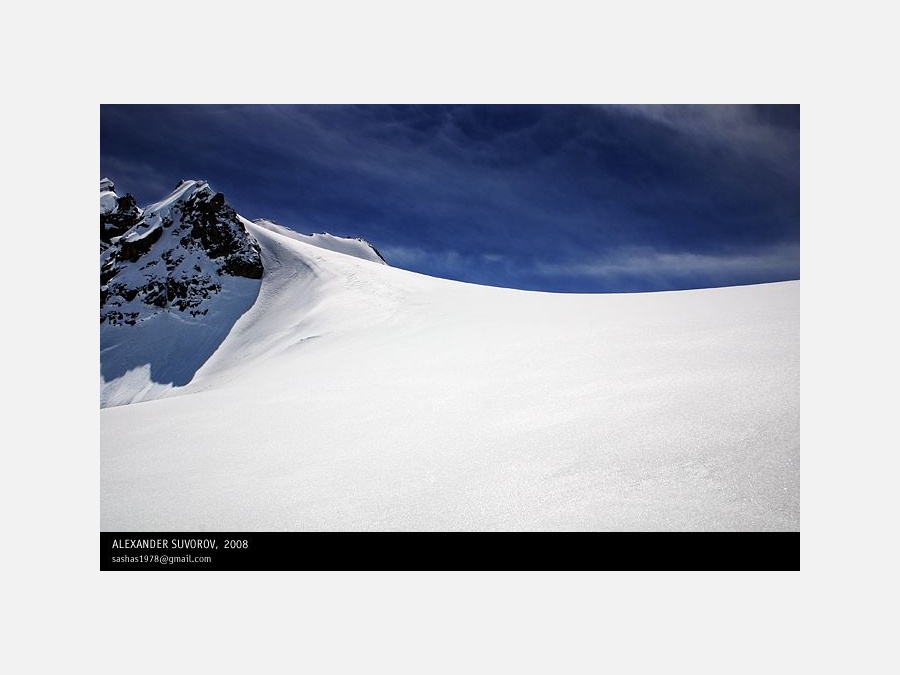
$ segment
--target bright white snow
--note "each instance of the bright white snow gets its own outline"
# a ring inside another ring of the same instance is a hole
[[[255,220],[258,226],[299,241],[324,249],[342,253],[381,264],[386,264],[372,246],[363,240],[340,237],[326,233],[315,233],[311,235],[302,234],[266,219]]]
[[[423,276],[318,247],[267,226],[250,224],[246,227],[260,243],[266,270],[258,298],[187,386],[148,391],[146,402],[101,410],[101,530],[123,530],[795,530],[799,530],[799,282],[679,292],[611,295],[549,294],[477,286]]]
[[[114,192],[114,184],[109,178],[103,178],[100,182],[100,214],[102,215],[114,211],[117,206],[118,195]]]

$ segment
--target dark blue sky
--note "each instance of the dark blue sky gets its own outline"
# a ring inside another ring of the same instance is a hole
[[[247,218],[268,218],[304,233],[322,232],[366,238],[395,266],[463,281],[536,290],[591,292],[667,290],[799,279],[800,219],[799,106],[402,105],[311,106],[102,105],[100,174],[114,179],[119,193],[131,192],[142,206],[165,197],[182,177],[206,179]]]

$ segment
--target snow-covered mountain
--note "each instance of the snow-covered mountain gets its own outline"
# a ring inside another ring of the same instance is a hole
[[[214,352],[240,316],[252,306],[258,294],[263,271],[258,242],[248,230],[254,226],[239,214],[204,181],[182,180],[168,197],[141,210],[130,193],[120,198],[111,179],[103,178],[100,183],[101,256],[100,261],[101,406],[120,405],[154,398],[188,383],[199,368]],[[384,260],[369,244],[360,239],[346,239],[326,234],[302,235],[269,221],[258,221],[260,226],[329,250],[334,250],[384,264]]]
[[[101,530],[220,531],[289,530],[799,530],[799,282],[678,292],[598,295],[541,293],[486,287],[434,278],[387,266],[365,242],[299,234],[268,222],[238,220],[258,246],[263,278],[231,277],[243,285],[226,304],[224,275],[212,276],[224,289],[204,300],[211,311],[196,317],[171,305],[132,326],[101,325],[101,330],[148,331],[158,347],[176,343],[199,322],[223,326],[187,381],[161,385],[155,370],[171,365],[153,351],[151,363],[133,355],[114,388],[106,377],[107,405],[144,398],[144,402],[101,409]],[[103,359],[130,348],[124,339],[106,348]]]
[[[142,210],[138,209],[131,194],[119,199],[112,190],[113,183],[105,178],[101,183],[100,203],[101,219],[101,323],[134,325],[170,309],[187,312],[193,317],[206,313],[217,295],[222,292],[219,277],[261,278],[263,269],[257,243],[247,232],[242,220],[226,202],[223,194],[214,192],[205,182],[182,181],[167,198]]]

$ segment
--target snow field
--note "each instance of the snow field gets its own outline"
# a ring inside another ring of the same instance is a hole
[[[422,276],[315,246],[260,224],[244,224],[261,245],[266,272],[256,302],[236,322],[225,340],[186,386],[154,390],[157,400],[101,410],[101,530],[799,530],[799,282],[680,292],[618,295],[565,295],[483,287]]]

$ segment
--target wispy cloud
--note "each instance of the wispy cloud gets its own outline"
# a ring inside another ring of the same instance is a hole
[[[497,253],[486,253],[472,254],[453,249],[436,250],[398,245],[386,245],[378,248],[386,260],[392,266],[431,273],[440,273],[457,278],[475,270],[513,271],[514,260],[509,256]]]
[[[539,276],[592,279],[604,282],[619,282],[630,279],[649,280],[664,287],[678,285],[686,279],[714,282],[715,280],[728,279],[733,283],[740,283],[742,279],[756,279],[765,278],[783,280],[798,278],[796,272],[799,255],[799,245],[790,243],[747,252],[730,252],[705,254],[656,250],[650,247],[632,247],[611,252],[601,257],[586,257],[559,263],[536,263],[532,270]]]
[[[763,161],[772,166],[799,170],[799,129],[775,124],[760,113],[761,107],[745,105],[677,105],[654,104],[607,106],[608,111],[643,119],[679,134],[693,142],[727,155]]]

